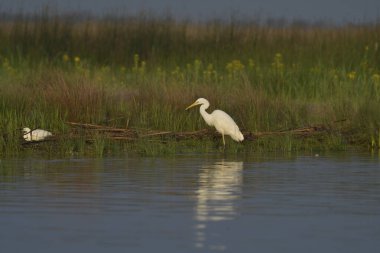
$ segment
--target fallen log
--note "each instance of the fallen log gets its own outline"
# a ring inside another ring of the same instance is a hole
[[[70,122],[66,122],[66,124],[76,127],[80,127],[81,128],[94,130],[101,131],[121,132],[130,132],[131,130],[132,129],[116,128],[108,126],[100,125],[85,123]]]
[[[93,139],[94,131],[99,132],[106,138],[116,140],[123,140],[130,141],[137,140],[140,138],[153,138],[157,137],[166,138],[174,138],[178,140],[183,139],[189,139],[191,138],[198,139],[206,137],[215,137],[221,135],[212,129],[202,129],[197,131],[177,132],[172,131],[152,130],[148,129],[120,128],[108,126],[85,123],[71,122],[65,122],[74,129],[79,128],[83,130],[82,132],[71,132],[69,136],[73,137],[87,135],[89,139]],[[291,135],[304,136],[304,137],[329,131],[331,130],[331,126],[320,124],[317,125],[293,129],[275,131],[257,132],[243,131],[243,134],[246,140],[256,140],[256,139],[270,136]],[[345,121],[345,120],[333,122],[334,123]]]

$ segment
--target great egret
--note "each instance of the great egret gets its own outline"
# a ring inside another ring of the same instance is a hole
[[[52,136],[52,133],[48,131],[42,129],[38,129],[32,130],[30,128],[26,127],[24,127],[22,131],[23,131],[23,138],[27,141],[40,141],[45,139],[46,137],[51,136]]]
[[[210,114],[205,111],[210,105],[208,100],[204,98],[199,98],[192,104],[185,109],[187,110],[195,106],[200,105],[200,113],[206,123],[210,126],[214,126],[219,133],[222,134],[223,142],[224,147],[225,143],[224,135],[229,135],[234,141],[240,142],[244,140],[244,135],[240,132],[239,128],[232,118],[226,113],[220,110],[215,110]]]

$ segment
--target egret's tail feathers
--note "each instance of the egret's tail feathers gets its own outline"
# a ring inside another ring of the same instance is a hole
[[[237,130],[234,135],[231,135],[232,139],[235,141],[240,142],[244,140],[244,136],[243,135],[240,131],[241,130]]]

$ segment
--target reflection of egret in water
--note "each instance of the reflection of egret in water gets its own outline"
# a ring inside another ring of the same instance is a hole
[[[218,222],[233,219],[236,215],[236,209],[234,204],[234,200],[240,197],[241,193],[243,162],[229,162],[221,161],[209,166],[203,167],[199,177],[199,189],[196,191],[197,195],[197,201],[195,209],[195,218],[198,222],[196,226],[196,247],[201,248],[207,247],[212,250],[224,250],[225,248],[224,244],[219,243],[215,245],[209,245],[206,242],[206,230],[209,222]]]

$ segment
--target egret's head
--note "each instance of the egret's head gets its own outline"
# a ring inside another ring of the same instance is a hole
[[[27,134],[30,133],[31,129],[27,127],[24,127],[22,130],[23,134]]]
[[[207,99],[203,98],[200,98],[198,99],[192,104],[185,109],[186,110],[187,110],[195,106],[200,105],[204,105],[202,104],[209,105],[209,103]]]

